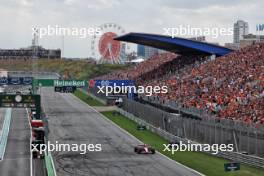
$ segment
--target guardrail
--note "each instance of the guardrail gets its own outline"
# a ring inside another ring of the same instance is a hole
[[[239,162],[250,165],[257,167],[262,168],[264,169],[264,159],[262,158],[250,155],[247,155],[235,152],[221,152],[217,155],[220,157],[222,157],[230,160]]]
[[[134,121],[139,124],[145,125],[147,128],[149,130],[165,138],[166,140],[171,141],[181,141],[186,144],[187,144],[189,140],[189,143],[195,144],[199,144],[198,143],[190,140],[173,135],[163,130],[152,125],[141,119],[136,117],[132,114],[125,111],[119,108],[118,107],[117,111],[126,117]],[[250,165],[255,167],[264,168],[264,158],[262,158],[250,155],[247,155],[235,152],[220,152],[217,154],[216,155],[211,152],[204,152],[215,156],[217,156],[233,161],[239,162]]]

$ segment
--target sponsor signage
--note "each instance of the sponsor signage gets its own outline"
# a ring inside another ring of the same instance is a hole
[[[54,89],[55,92],[62,92],[62,87],[55,86]]]
[[[36,109],[36,118],[40,118],[40,95],[24,95],[18,94],[14,95],[6,94],[0,94],[0,107],[4,107],[19,108],[32,108]]]
[[[135,82],[132,80],[90,80],[89,83],[89,87],[92,88],[97,87],[95,88],[104,87],[113,87],[117,86],[122,87],[135,86]],[[134,92],[129,92],[127,95],[128,98],[132,100],[137,96]],[[119,97],[122,96],[121,94],[119,95],[115,95]]]
[[[240,163],[236,163],[235,162],[231,163],[226,163],[224,164],[224,168],[226,172],[233,171],[241,170],[240,169]]]
[[[33,81],[33,77],[0,77],[0,85],[31,85]]]
[[[83,80],[54,80],[53,84],[54,84],[55,87],[72,86],[77,87],[83,87],[85,86],[87,81]]]
[[[0,95],[0,106],[3,107],[26,107],[35,108],[40,98],[40,95],[21,95],[19,94],[15,95],[11,95],[5,94],[7,95]]]
[[[76,89],[76,86],[64,86],[58,87],[60,86],[55,86],[54,89],[55,92],[68,93],[74,93]]]

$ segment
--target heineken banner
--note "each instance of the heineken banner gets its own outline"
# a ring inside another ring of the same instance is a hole
[[[86,86],[87,82],[88,81],[82,80],[54,80],[54,86],[71,86],[78,87],[82,87]]]
[[[73,86],[78,88],[82,87],[87,86],[88,82],[89,81],[83,80],[65,80],[49,79],[36,79],[38,80],[34,80],[34,84],[35,86],[50,87],[56,87],[69,86]]]

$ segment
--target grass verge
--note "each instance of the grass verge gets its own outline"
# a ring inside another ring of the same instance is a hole
[[[241,170],[233,172],[224,172],[224,163],[228,162],[227,160],[209,155],[204,153],[198,152],[177,152],[173,155],[169,151],[164,152],[163,149],[164,149],[163,144],[167,144],[169,142],[163,138],[152,132],[147,130],[145,131],[141,131],[137,130],[137,124],[133,121],[121,115],[113,115],[113,111],[103,112],[102,114],[109,119],[119,126],[124,129],[137,138],[143,142],[152,146],[157,150],[163,154],[176,161],[191,168],[200,172],[206,175],[213,176],[264,176],[264,170],[244,165],[241,165]]]
[[[144,131],[137,131],[137,124],[133,121],[119,114],[119,115],[113,114],[114,111],[110,111],[106,112],[102,112],[103,115],[110,120],[143,142],[152,146],[161,153],[174,160],[182,164],[202,173],[209,176],[264,176],[264,170],[241,164],[241,170],[233,172],[224,172],[224,163],[230,162],[224,159],[203,153],[199,152],[176,152],[174,155],[167,151],[163,152],[163,144],[167,144],[168,141],[156,134],[148,130]],[[93,99],[82,92],[77,92],[74,94],[89,105],[93,106],[91,102],[94,102],[94,99]]]
[[[74,95],[86,103],[91,106],[105,106],[104,104],[95,99],[90,96],[89,96],[80,90],[78,88],[74,93]]]

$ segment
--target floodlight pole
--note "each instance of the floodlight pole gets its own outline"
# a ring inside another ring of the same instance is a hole
[[[35,91],[36,88],[36,84],[38,85],[37,77],[38,67],[38,48],[39,50],[38,41],[38,34],[39,32],[37,28],[36,32],[37,30],[36,34],[35,32],[33,37],[32,44],[32,74],[33,78],[34,82],[33,80],[33,85],[32,90],[34,95],[36,92],[35,93],[36,89]]]

